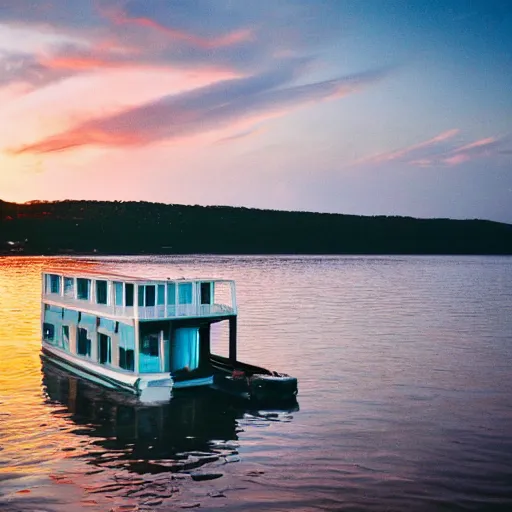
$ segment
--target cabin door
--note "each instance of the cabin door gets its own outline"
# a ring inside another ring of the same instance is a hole
[[[171,367],[171,371],[176,371],[186,369],[191,371],[197,369],[199,365],[199,327],[192,327],[190,328],[179,328],[174,330],[172,339],[170,359]]]

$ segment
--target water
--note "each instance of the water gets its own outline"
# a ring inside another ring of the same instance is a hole
[[[348,510],[353,511],[512,510],[512,259],[488,257],[143,257],[63,259],[53,258],[0,258],[0,511],[167,511],[198,507],[202,510]],[[51,368],[40,368],[40,270],[51,267],[91,268],[158,277],[200,276],[233,278],[237,280],[239,308],[239,359],[293,374],[299,378],[299,411],[254,411],[221,396],[190,391],[164,407],[138,407]]]

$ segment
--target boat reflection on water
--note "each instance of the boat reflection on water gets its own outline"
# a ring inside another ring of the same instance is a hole
[[[242,425],[246,419],[277,421],[289,421],[291,412],[299,410],[296,400],[284,409],[268,411],[254,411],[247,402],[239,401],[209,388],[176,391],[170,402],[162,405],[145,406],[137,402],[129,395],[103,388],[56,367],[52,362],[42,358],[43,381],[48,403],[64,405],[69,414],[68,418],[80,428],[73,430],[73,434],[94,437],[90,451],[82,454],[89,464],[101,467],[118,468],[141,474],[167,472],[191,472],[208,463],[237,461],[238,435],[243,429]]]

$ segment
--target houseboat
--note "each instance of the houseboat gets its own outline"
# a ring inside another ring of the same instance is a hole
[[[104,273],[100,274],[82,274],[47,272],[43,274],[42,299],[42,355],[62,368],[109,388],[128,392],[137,396],[142,403],[169,401],[173,390],[207,385],[251,400],[294,398],[297,393],[297,380],[291,377],[237,361],[237,307],[234,281],[219,279],[174,279],[158,280]],[[212,354],[210,339],[211,325],[218,322],[227,322],[229,326],[229,354],[227,358]]]

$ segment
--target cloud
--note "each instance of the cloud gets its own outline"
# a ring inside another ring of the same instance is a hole
[[[456,146],[436,159],[432,159],[432,165],[436,164],[439,165],[456,166],[472,160],[494,156],[499,156],[501,152],[499,150],[505,145],[510,144],[510,140],[506,137],[486,137],[461,146]]]
[[[418,167],[449,167],[456,166],[475,159],[506,154],[507,150],[502,148],[511,142],[508,137],[490,137],[479,139],[469,143],[462,143],[460,129],[452,129],[441,133],[427,140],[407,147],[362,158],[352,163],[353,166],[374,164],[375,165],[395,161]]]
[[[222,144],[233,141],[243,139],[255,134],[260,133],[264,130],[260,127],[257,127],[245,130],[244,130],[222,138],[216,141],[215,144]]]
[[[207,66],[252,74],[264,68],[278,55],[301,55],[314,53],[320,47],[340,34],[341,16],[336,16],[336,3],[325,2],[315,6],[315,15],[311,16],[311,6],[303,0],[283,0],[278,3],[268,0],[248,4],[244,2],[197,0],[168,2],[161,0],[53,0],[49,2],[34,2],[30,0],[0,1],[0,23],[31,29],[35,33],[46,32],[63,41],[76,40],[79,44],[74,48],[61,44],[24,57],[17,73],[9,73],[2,78],[2,85],[19,81],[36,88],[71,75],[107,68],[152,66],[192,68]],[[7,55],[7,61],[20,60],[19,55]]]
[[[200,48],[209,50],[233,45],[253,40],[253,30],[249,28],[237,29],[226,33],[210,36],[201,36],[188,31],[163,24],[157,20],[147,16],[129,16],[123,9],[111,11],[105,11],[106,16],[116,25],[130,24],[155,30],[163,34],[173,41],[181,41]]]
[[[408,160],[411,155],[416,157],[414,160],[422,163],[423,166],[426,163],[427,159],[421,157],[417,154],[428,148],[438,147],[442,143],[454,137],[459,133],[459,129],[452,129],[441,133],[425,141],[403,148],[366,157],[353,162],[353,165],[356,165],[372,163],[380,163],[397,160],[401,161]]]
[[[37,58],[29,54],[12,54],[4,55],[0,59],[0,86],[16,83],[28,84],[39,87],[46,85],[54,81],[59,80],[70,74],[62,69],[50,69],[39,62]]]
[[[142,145],[194,135],[222,128],[234,123],[263,115],[279,115],[308,103],[337,98],[356,92],[386,76],[388,70],[375,70],[359,74],[323,81],[299,85],[291,85],[304,69],[305,61],[300,59],[288,61],[268,72],[237,79],[227,80],[176,95],[170,95],[114,115],[90,120],[61,133],[15,149],[13,153],[46,153],[89,145],[98,145],[118,147]]]

